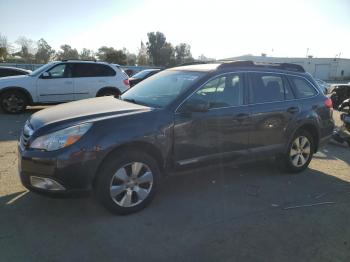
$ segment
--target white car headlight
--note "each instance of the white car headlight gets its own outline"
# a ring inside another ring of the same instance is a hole
[[[30,144],[30,148],[36,149],[40,149],[48,151],[58,150],[58,149],[69,146],[69,145],[73,144],[81,138],[90,128],[92,124],[90,123],[86,123],[74,126],[63,129],[46,135],[41,136],[37,138]]]

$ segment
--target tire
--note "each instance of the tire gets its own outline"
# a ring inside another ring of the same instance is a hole
[[[97,94],[97,97],[110,96],[119,96],[120,94],[119,90],[111,89],[105,89],[101,91]]]
[[[99,202],[108,210],[113,213],[123,215],[133,213],[141,210],[147,206],[152,200],[155,194],[160,181],[160,171],[156,160],[146,153],[133,151],[127,150],[129,151],[123,151],[122,154],[114,154],[105,161],[97,175],[96,182],[94,186],[95,194]]]
[[[288,146],[287,153],[283,157],[283,161],[286,171],[293,173],[301,172],[307,168],[312,159],[315,147],[314,140],[311,134],[305,130],[301,129],[296,132],[292,140]],[[299,142],[299,147],[297,146]]]
[[[10,114],[18,114],[24,112],[28,104],[28,98],[23,92],[16,90],[9,91],[7,91],[0,96],[0,105],[3,111]]]

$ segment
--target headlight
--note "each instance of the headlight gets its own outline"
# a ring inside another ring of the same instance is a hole
[[[50,151],[56,150],[73,144],[77,141],[88,131],[92,124],[90,123],[85,123],[83,124],[74,126],[63,129],[37,138],[31,143],[30,147],[34,149],[40,149]]]

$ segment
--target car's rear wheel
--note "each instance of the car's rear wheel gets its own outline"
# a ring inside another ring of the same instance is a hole
[[[295,173],[296,172],[300,172],[307,168],[309,164],[312,159],[315,146],[314,144],[314,140],[311,134],[305,130],[297,131],[289,145],[286,155],[284,157],[284,161],[287,171]]]
[[[0,104],[2,109],[7,113],[14,114],[18,114],[24,112],[28,104],[28,99],[26,95],[22,92],[20,91],[14,90],[12,91],[8,91],[4,93],[0,96]]]
[[[95,192],[98,199],[109,211],[119,214],[129,214],[140,210],[147,206],[150,203],[154,196],[159,182],[160,172],[156,161],[146,153],[133,151],[126,151],[121,154],[123,155],[118,154],[115,159],[113,156],[106,160],[97,176],[95,187]]]

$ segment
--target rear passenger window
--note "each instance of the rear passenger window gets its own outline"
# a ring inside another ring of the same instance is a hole
[[[83,63],[79,64],[78,63],[74,64],[74,77],[97,77],[112,76],[116,75],[116,73],[113,69],[106,65],[100,64]]]
[[[311,97],[317,94],[317,92],[313,86],[308,82],[304,79],[299,77],[290,77],[290,79],[293,85],[295,93],[297,98],[304,98]]]
[[[261,103],[268,102],[281,101],[295,98],[287,82],[283,76],[269,73],[249,73],[250,99],[250,103]]]

